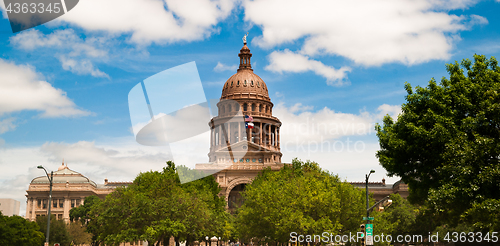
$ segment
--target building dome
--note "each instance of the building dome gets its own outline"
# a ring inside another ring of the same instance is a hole
[[[232,75],[226,82],[223,87],[222,92],[221,99],[232,99],[249,98],[265,100],[270,102],[267,86],[265,83],[258,75],[254,74],[251,64],[250,59],[252,55],[249,49],[245,43],[238,56],[240,57],[240,65],[238,70],[236,74]]]
[[[67,183],[90,184],[94,186],[96,186],[95,182],[94,182],[80,173],[71,170],[65,166],[66,167],[55,172],[53,172],[53,183]],[[31,182],[31,184],[48,184],[49,180],[47,176],[39,176],[41,177],[34,178]]]

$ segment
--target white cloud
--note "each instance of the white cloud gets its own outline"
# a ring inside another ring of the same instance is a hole
[[[281,136],[282,146],[288,143],[307,141],[316,141],[336,139],[346,136],[361,136],[371,133],[374,124],[373,117],[367,112],[360,112],[360,114],[352,114],[337,112],[326,107],[318,111],[314,112],[311,107],[300,104],[296,104],[290,107],[286,107],[283,103],[278,103],[273,110],[273,114],[283,122],[287,122],[281,127]]]
[[[104,58],[108,56],[107,51],[95,47],[107,42],[101,37],[91,37],[84,39],[80,38],[72,29],[57,30],[50,34],[46,34],[46,35],[35,29],[31,29],[22,32],[10,38],[11,43],[19,46],[19,48],[26,50],[32,50],[45,47],[69,48],[71,56],[77,56],[82,54],[89,57],[100,58]]]
[[[66,93],[60,89],[55,88],[49,83],[43,80],[43,76],[37,73],[34,68],[26,65],[17,65],[0,59],[0,115],[8,113],[25,110],[33,110],[42,111],[41,116],[44,117],[85,116],[91,113],[80,109],[66,96]]]
[[[472,27],[474,25],[485,25],[489,23],[487,19],[484,17],[476,15],[470,15],[470,19],[469,26]]]
[[[347,67],[343,67],[339,69],[336,69],[330,66],[328,66],[319,61],[309,59],[307,56],[299,54],[294,53],[286,48],[283,52],[275,51],[270,54],[268,58],[271,63],[264,69],[276,72],[296,72],[298,73],[303,72],[312,71],[318,75],[322,76],[326,78],[328,85],[341,86],[349,83],[343,80],[347,77],[346,73],[350,71],[351,69]]]
[[[14,123],[16,119],[14,117],[10,117],[5,119],[0,119],[0,134],[4,133],[8,131],[13,130],[17,127],[16,126]],[[0,147],[2,144],[3,143],[0,143]]]
[[[29,51],[41,48],[50,48],[56,50],[55,55],[61,63],[63,68],[64,69],[80,75],[90,75],[96,77],[103,77],[110,78],[107,74],[94,67],[92,59],[102,61],[108,58],[107,46],[111,46],[106,38],[100,37],[89,37],[85,39],[81,38],[71,29],[57,30],[50,34],[46,35],[35,29],[31,29],[22,32],[10,38],[10,42],[21,49]]]
[[[213,1],[205,0],[195,0],[191,1],[175,0],[109,0],[105,1],[95,0],[87,0],[85,1],[80,1],[75,8],[57,20],[74,24],[90,31],[105,31],[118,34],[130,34],[132,42],[146,45],[152,42],[161,43],[169,43],[181,41],[186,41],[201,40],[219,31],[216,27],[217,23],[225,18],[231,13],[236,1],[232,0],[217,0]]]
[[[311,1],[285,0],[256,0],[252,1],[244,1],[245,19],[261,27],[264,35],[252,39],[258,45],[269,48],[284,44],[302,42],[301,54],[310,56],[321,55],[336,55],[348,58],[358,64],[369,66],[377,66],[385,63],[398,62],[408,65],[421,63],[436,59],[446,59],[450,57],[454,41],[458,32],[469,28],[470,17],[449,14],[446,10],[471,6],[475,1],[402,0],[385,0],[381,1],[363,0],[342,1],[338,0],[315,0]],[[446,11],[436,11],[442,8]],[[479,18],[473,17],[473,22]],[[276,17],[279,12],[279,18]]]
[[[230,66],[223,64],[219,62],[218,62],[216,66],[215,66],[213,70],[217,72],[230,71],[235,71],[239,68],[238,67],[237,65]]]
[[[357,114],[344,113],[338,112],[326,107],[320,110],[314,111],[312,107],[303,105],[299,103],[288,107],[279,102],[273,110],[273,114],[284,123],[280,130],[280,145],[283,156],[282,161],[289,164],[293,158],[316,161],[321,167],[339,175],[350,181],[363,181],[363,175],[358,170],[366,170],[375,169],[377,174],[373,176],[373,180],[380,180],[385,177],[388,183],[397,181],[398,177],[387,178],[385,170],[378,163],[375,153],[379,148],[374,129],[375,122],[379,122],[386,113],[396,115],[401,111],[400,106],[384,104],[378,107],[376,111],[372,112],[361,111]]]
[[[388,114],[390,115],[393,120],[396,120],[399,114],[400,115],[402,112],[402,110],[400,105],[392,105],[384,104],[378,107],[379,114],[378,112],[377,118],[378,120],[383,119],[384,116]]]
[[[63,69],[73,72],[73,73],[82,75],[89,74],[95,77],[102,77],[111,78],[107,74],[94,67],[91,61],[87,60],[77,60],[65,57],[66,56],[62,55],[58,58],[61,62]]]

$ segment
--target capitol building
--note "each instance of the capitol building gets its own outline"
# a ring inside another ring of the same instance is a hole
[[[282,123],[277,117],[273,116],[273,106],[266,83],[257,75],[253,71],[251,64],[252,55],[245,41],[239,53],[239,69],[223,84],[221,98],[217,104],[218,114],[208,122],[210,129],[210,150],[208,154],[208,163],[196,164],[196,169],[212,174],[221,187],[221,196],[226,198],[228,211],[233,211],[241,205],[241,193],[263,169],[279,170],[286,164],[282,163],[282,155],[280,145],[280,131]],[[103,184],[98,184],[81,174],[68,168],[63,162],[54,175],[51,213],[56,215],[56,218],[69,222],[69,209],[82,205],[85,198],[91,195],[96,195],[102,199],[118,187],[130,184],[122,182],[110,182],[105,179]],[[45,175],[32,180],[27,191],[27,200],[26,219],[35,220],[37,216],[47,214],[48,206],[49,181]],[[376,201],[392,193],[400,193],[404,198],[408,196],[408,186],[400,181],[395,184],[387,184],[383,181],[369,183],[369,189]],[[364,188],[365,182],[350,183],[357,187]]]

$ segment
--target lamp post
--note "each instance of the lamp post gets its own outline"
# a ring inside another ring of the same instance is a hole
[[[53,171],[51,171],[51,173],[50,178],[46,170],[43,166],[40,165],[36,167],[39,169],[43,169],[45,172],[48,178],[50,186],[48,208],[47,226],[46,239],[45,246],[48,246],[49,244],[50,223],[51,211],[51,198],[52,194],[53,178]]]
[[[368,184],[369,176],[373,173],[375,173],[375,170],[371,170],[369,174],[366,175],[366,203],[367,215],[367,219],[369,216],[369,197]]]

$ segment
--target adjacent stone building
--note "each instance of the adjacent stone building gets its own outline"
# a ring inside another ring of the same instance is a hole
[[[8,198],[0,198],[0,210],[4,216],[8,216],[19,215],[20,207],[20,202],[16,200]]]
[[[52,205],[51,214],[55,215],[57,219],[64,220],[69,223],[69,212],[73,207],[77,207],[83,204],[85,198],[92,195],[96,195],[102,199],[108,194],[112,192],[119,186],[125,186],[131,183],[126,182],[124,183],[108,182],[106,178],[104,184],[98,184],[81,174],[68,168],[63,162],[57,171],[53,172]],[[37,216],[47,215],[48,211],[49,184],[48,176],[44,175],[33,179],[30,184],[27,193],[26,219],[34,221]]]

